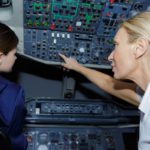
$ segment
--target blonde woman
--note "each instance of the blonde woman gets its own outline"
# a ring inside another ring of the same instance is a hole
[[[137,106],[141,112],[140,125],[140,129],[138,149],[141,150],[149,150],[150,148],[150,90],[150,12],[142,12],[127,20],[122,23],[119,28],[114,38],[115,49],[114,49],[108,58],[109,61],[111,61],[112,70],[114,73],[114,78],[101,72],[87,68],[79,64],[78,64],[76,60],[72,58],[68,58],[62,54],[58,54],[63,58],[64,62],[63,67],[79,72],[100,88],[107,92],[124,100]],[[128,79],[134,82],[124,82],[119,79]],[[140,97],[140,93],[137,91],[143,91],[143,97]]]

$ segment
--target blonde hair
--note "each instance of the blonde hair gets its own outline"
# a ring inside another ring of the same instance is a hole
[[[139,38],[144,38],[148,40],[149,42],[150,40],[150,12],[142,12],[138,14],[127,20],[122,23],[120,27],[121,27],[125,28],[129,35],[129,42],[133,43],[134,42]]]

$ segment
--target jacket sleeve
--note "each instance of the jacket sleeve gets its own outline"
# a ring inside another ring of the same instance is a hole
[[[0,95],[1,95],[0,98],[2,99],[0,99],[3,103],[3,110],[2,114],[3,114],[2,118],[5,118],[4,121],[5,126],[4,129],[6,133],[10,138],[12,146],[12,150],[25,150],[27,147],[27,141],[25,136],[23,132],[24,120],[26,113],[26,111],[24,103],[24,92],[22,88],[20,86],[16,85],[10,85],[6,87]],[[4,101],[5,99],[5,103]]]
[[[14,111],[14,114],[11,126],[10,129],[12,130],[10,130],[12,141],[13,150],[25,150],[27,146],[27,141],[25,136],[24,135],[23,131],[24,123],[25,123],[24,120],[26,113],[26,111],[24,103],[24,92],[22,88],[20,88],[16,97],[16,107]]]

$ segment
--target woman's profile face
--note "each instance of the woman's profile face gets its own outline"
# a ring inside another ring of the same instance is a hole
[[[11,71],[16,59],[17,59],[16,54],[16,48],[15,48],[12,50],[6,55],[2,53],[0,53],[0,71],[3,72],[10,72]]]
[[[124,29],[123,27],[119,29],[114,38],[114,41],[115,47],[111,54],[109,55],[108,60],[112,62],[112,70],[114,73],[114,77],[117,79],[131,79],[136,68],[135,56],[134,53],[133,48],[134,48],[133,44],[129,43],[129,36],[125,28]]]

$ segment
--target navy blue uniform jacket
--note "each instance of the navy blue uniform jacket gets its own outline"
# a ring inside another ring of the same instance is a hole
[[[24,92],[22,88],[18,85],[12,82],[7,80],[0,76],[0,126],[5,133],[9,136],[12,144],[12,149],[15,150],[25,150],[27,146],[27,141],[23,133],[23,131],[24,119],[26,114],[26,110],[24,104]]]

